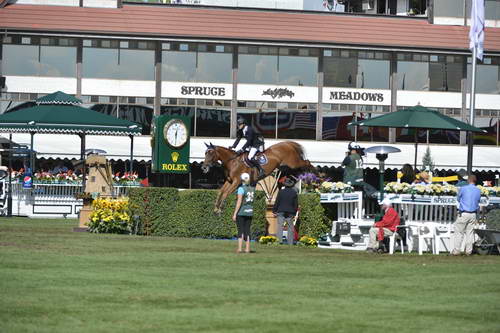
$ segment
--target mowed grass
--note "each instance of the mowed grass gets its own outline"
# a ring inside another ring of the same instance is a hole
[[[77,222],[73,220],[33,220],[17,219],[0,219],[0,332],[491,332],[500,331],[500,256],[455,257],[424,255],[375,255],[355,252],[282,246],[261,246],[254,244],[255,254],[235,254],[235,241],[88,234],[71,232]]]

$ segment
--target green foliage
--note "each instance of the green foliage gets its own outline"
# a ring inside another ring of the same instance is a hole
[[[216,190],[188,190],[180,191],[170,188],[143,188],[136,192],[130,191],[130,202],[132,214],[140,217],[144,230],[143,234],[152,235],[183,237],[216,238],[231,238],[237,235],[236,226],[232,219],[236,198],[235,194],[228,196],[221,215],[216,215],[213,210],[217,194]],[[254,204],[254,215],[252,223],[252,239],[264,234],[266,230],[265,210],[266,206],[264,193],[256,192]]]
[[[331,222],[327,217],[324,209],[320,202],[320,196],[317,194],[312,194],[308,193],[299,195],[299,204],[301,208],[300,216],[299,237],[306,236],[313,237],[317,237],[330,231],[331,229]]]
[[[486,214],[486,222],[485,220],[488,229],[493,229],[500,230],[500,209],[493,209]]]
[[[139,234],[148,235],[154,234],[154,227],[167,216],[171,213],[179,199],[178,190],[174,188],[159,188],[149,187],[147,188],[131,188],[129,191],[129,204],[132,216],[138,216],[140,220]]]
[[[434,171],[435,167],[435,166],[431,153],[430,147],[428,146],[422,160],[423,169],[426,170]]]
[[[181,191],[171,188],[138,188],[130,190],[129,197],[131,215],[140,217],[140,234],[164,236],[209,238],[233,238],[236,234],[236,224],[231,220],[236,200],[236,194],[229,195],[223,208],[221,215],[216,215],[213,211],[214,205],[218,191],[214,190],[187,190]],[[330,231],[331,225],[320,202],[319,194],[300,194],[299,203],[301,207],[299,235],[304,236],[317,237]],[[258,190],[255,194],[254,207],[254,215],[251,228],[251,239],[257,239],[261,236],[266,235],[267,227],[265,194]]]

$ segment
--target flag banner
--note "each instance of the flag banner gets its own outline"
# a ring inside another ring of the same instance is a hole
[[[484,39],[484,27],[485,23],[484,4],[484,0],[472,0],[471,15],[471,22],[469,35],[470,41],[470,48],[472,51],[475,47],[477,52],[476,54],[477,58],[481,60],[483,59]]]

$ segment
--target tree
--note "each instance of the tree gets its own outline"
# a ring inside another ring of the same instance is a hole
[[[423,169],[426,170],[434,171],[435,165],[433,159],[431,155],[431,151],[429,146],[428,146],[424,155],[422,159]]]

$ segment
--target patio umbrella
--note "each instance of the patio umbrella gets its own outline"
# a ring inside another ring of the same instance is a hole
[[[411,128],[415,129],[415,154],[414,167],[415,169],[417,164],[418,140],[417,133],[419,129],[430,129],[449,130],[460,131],[485,132],[485,131],[461,121],[455,119],[444,115],[434,110],[419,105],[409,108],[394,112],[378,117],[349,123],[348,126],[384,127],[393,128]]]

